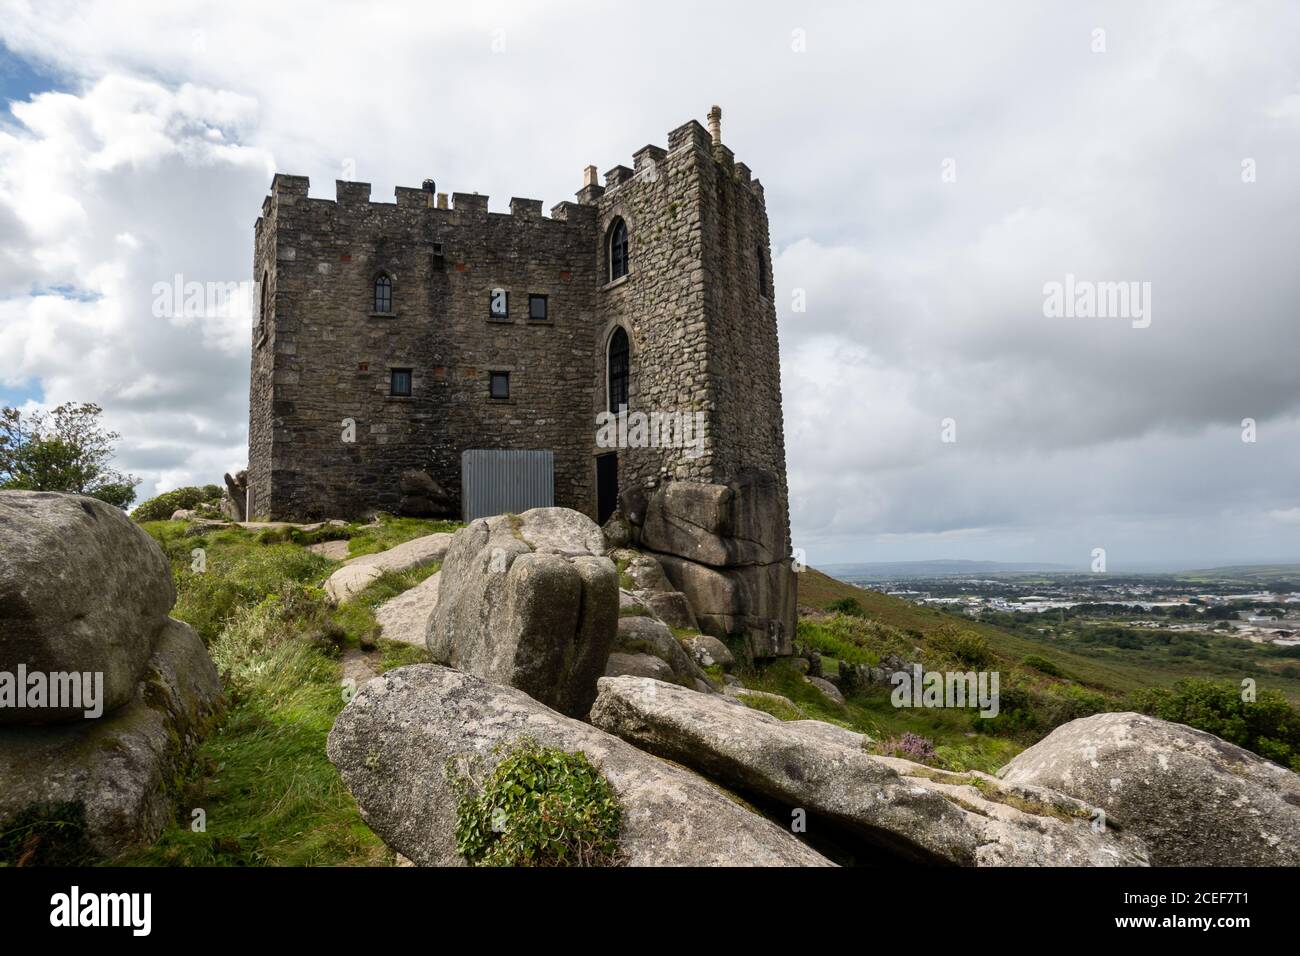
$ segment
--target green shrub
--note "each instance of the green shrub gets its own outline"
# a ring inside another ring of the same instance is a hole
[[[1255,701],[1243,701],[1241,687],[1229,681],[1222,682],[1198,678],[1188,678],[1178,681],[1173,688],[1152,688],[1135,693],[1129,702],[1133,710],[1162,719],[1184,724],[1208,732],[1284,766],[1300,772],[1300,712],[1280,691],[1260,690]]]
[[[445,772],[459,798],[455,826],[456,849],[474,866],[609,866],[621,863],[618,841],[622,817],[621,807],[607,780],[582,753],[542,747],[530,738],[522,738],[509,747],[501,743],[493,750],[501,759],[485,776],[477,759],[449,760]]]
[[[1009,681],[1001,680],[998,695],[999,710],[996,716],[989,718],[976,718],[983,732],[1000,736],[1023,739],[1041,737],[1043,722],[1038,708],[1039,698],[1029,687],[1012,685]]]
[[[1101,692],[1090,690],[1074,684],[1062,685],[1053,685],[1037,696],[1037,707],[1040,730],[1047,732],[1070,721],[1113,709],[1113,701]]]
[[[163,493],[142,503],[133,510],[130,516],[138,522],[168,520],[176,510],[192,510],[202,504],[214,504],[220,501],[223,492],[217,485],[207,485],[202,487],[187,486]]]
[[[797,638],[803,646],[824,655],[853,663],[877,665],[882,655],[889,654],[904,655],[910,653],[912,643],[901,630],[886,624],[848,614],[837,614],[832,616],[813,619],[802,618],[797,623]]]
[[[986,640],[977,633],[949,626],[945,626],[930,636],[928,642],[931,648],[940,655],[968,668],[979,670],[988,668],[994,659],[992,651]]]
[[[835,613],[844,614],[859,617],[865,616],[865,612],[861,605],[855,597],[845,597],[834,601],[826,606],[826,610]]]

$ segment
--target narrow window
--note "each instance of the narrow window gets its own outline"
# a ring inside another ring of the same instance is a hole
[[[761,246],[756,249],[758,268],[758,289],[760,297],[767,297],[768,280],[766,260],[764,250]]]
[[[489,387],[490,398],[495,399],[508,399],[510,396],[509,377],[509,372],[498,371],[490,372]]]
[[[508,318],[508,291],[501,289],[493,289],[490,295],[489,308],[489,317],[496,319],[503,319]]]
[[[266,321],[267,317],[268,285],[268,273],[264,271],[262,279],[260,293],[259,323],[264,325]]]
[[[390,395],[396,397],[410,397],[412,393],[412,369],[392,369],[390,379]]]
[[[612,281],[626,275],[628,271],[628,237],[626,223],[620,218],[616,218],[610,228],[608,242],[609,281]]]
[[[626,332],[621,326],[616,328],[610,339],[607,358],[609,411],[618,413],[621,406],[628,405],[629,387],[629,340]]]
[[[539,321],[545,321],[548,319],[547,304],[547,296],[534,294],[529,296],[529,316],[530,320]]]
[[[384,275],[376,277],[374,288],[374,312],[388,314],[392,312],[392,284],[390,278]]]

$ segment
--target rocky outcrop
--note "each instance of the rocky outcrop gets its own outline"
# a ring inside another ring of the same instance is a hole
[[[398,508],[400,515],[416,517],[448,517],[454,514],[454,503],[451,497],[435,479],[426,472],[418,469],[408,469],[401,472],[399,479],[399,489],[401,493]]]
[[[175,780],[221,707],[222,695],[217,672],[199,637],[188,625],[169,619],[128,703],[99,719],[57,725],[0,727],[0,837],[14,825],[31,829],[30,845],[16,848],[20,854],[29,848],[36,860],[75,862],[110,858],[135,845],[154,841],[174,816]]]
[[[707,674],[691,657],[681,643],[664,623],[652,617],[636,615],[619,617],[614,647],[621,653],[636,655],[653,655],[665,663],[671,676],[667,678],[688,687],[709,689]]]
[[[698,624],[689,602],[684,594],[673,589],[658,559],[653,555],[627,548],[615,547],[609,555],[620,569],[620,582],[629,595],[635,599],[636,603],[670,626],[698,631]]]
[[[233,477],[228,473],[223,475],[225,490],[219,504],[219,512],[231,521],[242,522],[248,519],[246,511],[248,480],[246,470],[241,470]]]
[[[120,510],[86,497],[50,493],[0,492],[0,846],[16,857],[1,862],[84,862],[113,856],[132,845],[154,839],[171,818],[175,784],[194,747],[220,710],[223,700],[217,672],[199,637],[190,627],[167,616],[174,598],[170,568],[158,545]],[[73,677],[83,690],[102,674],[102,695],[94,707],[84,696],[75,706],[15,706],[14,692],[30,691],[34,674],[50,688]],[[11,841],[5,837],[20,830],[24,836]],[[25,673],[26,687],[14,679]]]
[[[336,604],[343,604],[350,600],[379,578],[384,573],[381,568],[371,565],[345,566],[332,573],[325,583],[325,591],[331,601]]]
[[[1108,823],[1140,835],[1149,846],[1153,864],[1171,866],[1300,866],[1300,776],[1211,734],[1186,726],[1130,712],[1099,714],[1069,722],[1017,756],[998,772],[1006,783],[1051,787],[1104,809]]]
[[[383,571],[398,573],[440,562],[445,558],[453,537],[452,533],[434,533],[409,540],[384,551],[357,556],[345,562],[348,567],[376,567]]]
[[[585,515],[563,508],[538,508],[523,513],[477,520],[455,534],[442,566],[438,602],[428,632],[427,645],[433,659],[495,682],[520,688],[541,702],[573,717],[585,714],[595,696],[595,682],[604,672],[618,624],[619,591],[616,567],[607,556],[601,529]]]
[[[638,592],[642,603],[654,616],[670,626],[694,631],[700,628],[692,608],[685,595],[675,589],[666,591]]]
[[[833,683],[823,678],[816,676],[806,676],[805,680],[834,703],[841,705],[845,703],[845,699],[842,693]]]
[[[626,653],[615,651],[610,654],[606,665],[605,676],[626,676],[649,677],[668,682],[674,682],[676,678],[671,667],[659,657],[646,653]]]
[[[610,547],[615,548],[625,548],[632,542],[632,531],[630,523],[621,511],[615,510],[602,526],[602,530]]]
[[[607,778],[622,807],[621,850],[630,866],[824,866],[829,862],[785,830],[746,809],[716,787],[692,773],[658,759],[601,730],[554,712],[519,690],[435,665],[417,665],[395,669],[366,684],[339,716],[329,736],[327,752],[357,802],[363,817],[389,847],[420,865],[455,865],[464,863],[455,851],[454,828],[457,799],[446,777],[447,761],[468,755],[490,758],[494,746],[529,736],[542,746],[584,753]]]
[[[659,560],[673,586],[685,595],[694,612],[700,630],[721,639],[741,638],[749,657],[760,658],[791,655],[793,650],[795,596],[795,577],[787,563],[719,569],[671,555],[659,555]]]
[[[696,634],[683,638],[682,643],[684,648],[697,664],[705,668],[715,666],[721,667],[725,671],[730,671],[736,664],[734,656],[724,643],[715,637],[704,634]]]
[[[381,625],[381,636],[388,639],[425,648],[430,623],[438,602],[441,572],[437,572],[415,586],[403,592],[381,606],[375,611],[376,621]]]
[[[685,765],[745,795],[755,795],[784,807],[806,810],[809,840],[830,842],[859,863],[906,859],[971,866],[1085,865],[1145,865],[1146,855],[1141,840],[1113,829],[1101,831],[1092,828],[1093,808],[1080,801],[1042,788],[1006,785],[986,774],[949,774],[903,760],[872,755],[863,748],[867,738],[836,726],[815,721],[784,722],[721,697],[698,694],[645,677],[602,678],[590,722],[650,752]]]
[[[697,623],[674,622],[674,626],[695,627],[718,638],[739,638],[752,659],[792,654],[795,627],[796,579],[789,560],[785,502],[777,478],[764,472],[746,471],[726,485],[686,481],[668,481],[643,500],[625,496],[621,504],[632,527],[632,539],[659,559],[672,590],[683,594]],[[665,613],[675,613],[665,600]]]
[[[727,485],[680,481],[666,483],[649,500],[639,538],[643,547],[716,567],[772,564],[787,558],[785,517],[781,508],[778,485],[773,477],[757,472],[747,472],[740,479]]]
[[[46,492],[9,491],[0,494],[0,670],[12,672],[20,662],[33,672],[102,672],[105,711],[112,711],[131,699],[176,597],[169,565],[153,539],[120,510],[93,498]],[[82,720],[81,709],[20,710],[0,707],[0,724]]]

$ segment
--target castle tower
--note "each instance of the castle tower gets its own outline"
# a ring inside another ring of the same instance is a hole
[[[486,195],[438,192],[431,178],[419,189],[398,187],[392,203],[372,201],[367,183],[338,181],[334,199],[311,198],[307,178],[276,174],[255,228],[254,273],[260,286],[250,365],[249,517],[287,519],[350,517],[377,510],[462,517],[555,503],[603,521],[617,509],[628,519],[634,540],[658,553],[667,574],[697,609],[700,627],[719,636],[743,636],[753,656],[790,652],[794,619],[777,329],[763,188],[723,142],[720,108],[712,108],[707,129],[693,120],[670,132],[666,146],[646,145],[599,181],[595,167],[586,167],[577,202],[560,203],[544,217],[540,200],[511,198],[508,212],[490,212]],[[627,421],[638,415],[653,419],[648,432],[619,427],[614,443],[600,424],[612,412]],[[478,493],[488,486],[511,503],[483,505]]]
[[[600,320],[598,378],[593,389],[594,411],[617,410],[614,400],[624,394],[619,381],[624,333],[628,342],[627,402],[629,411],[702,414],[704,447],[621,449],[616,470],[620,492],[638,497],[667,479],[725,484],[757,472],[774,479],[779,499],[773,506],[783,524],[781,553],[788,553],[788,514],[778,344],[767,218],[762,186],[721,140],[721,109],[713,107],[708,131],[694,120],[670,132],[667,150],[650,144],[635,152],[633,168],[618,165],[606,173],[604,187],[595,184],[590,169],[578,199],[597,210],[599,277],[596,308]],[[612,506],[601,500],[597,508],[602,517]]]
[[[696,422],[703,441],[595,449],[597,514],[602,519],[618,505],[631,524],[633,539],[656,555],[673,585],[687,595],[700,628],[716,636],[743,640],[747,655],[761,657],[791,653],[795,626],[795,577],[791,566],[778,340],[766,210],[762,186],[722,141],[720,107],[710,110],[708,131],[694,120],[670,132],[666,149],[649,144],[635,153],[633,167],[615,166],[598,186],[589,166],[578,201],[595,209],[598,238],[597,376],[592,393],[594,412],[618,412],[625,403],[628,416],[687,414]]]

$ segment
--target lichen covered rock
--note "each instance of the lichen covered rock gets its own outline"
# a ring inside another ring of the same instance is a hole
[[[584,716],[595,696],[595,681],[603,674],[618,624],[619,591],[616,567],[604,554],[605,542],[599,527],[587,517],[564,508],[539,508],[519,514],[477,520],[455,534],[441,569],[438,602],[429,626],[426,644],[434,660],[501,684],[518,687],[545,704],[572,716]]]
[[[1300,775],[1201,730],[1131,712],[1098,714],[1066,723],[1010,761],[997,775],[1007,782],[1052,788],[1103,808],[1109,821],[1145,838],[1154,864],[1170,866],[1300,866]]]
[[[610,783],[621,805],[623,826],[619,841],[626,864],[633,866],[824,866],[829,862],[782,828],[746,808],[712,784],[585,723],[561,715],[518,690],[433,664],[395,668],[367,684],[341,713],[329,736],[328,753],[368,823],[392,849],[420,865],[458,865],[464,862],[455,850],[454,827],[458,799],[448,775],[448,761],[474,755],[489,761],[496,746],[529,737],[540,746],[584,753]]]

